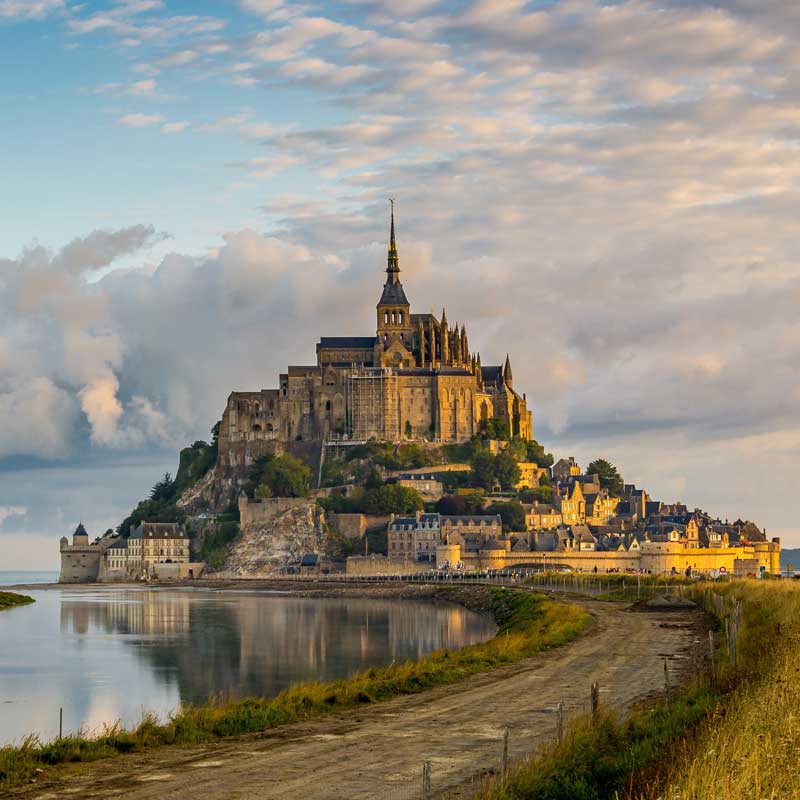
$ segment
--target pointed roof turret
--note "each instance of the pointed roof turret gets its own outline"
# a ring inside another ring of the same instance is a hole
[[[505,363],[503,369],[503,378],[506,384],[512,387],[513,383],[513,377],[509,355],[507,354]]]
[[[408,306],[409,304],[399,279],[399,260],[395,236],[394,213],[394,201],[390,199],[391,207],[391,221],[386,273],[387,278],[379,304],[392,306],[403,305]]]

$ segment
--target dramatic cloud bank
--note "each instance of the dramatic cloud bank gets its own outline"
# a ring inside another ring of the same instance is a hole
[[[196,196],[188,174],[164,165],[163,189],[185,183],[185,214],[210,219],[243,196],[246,207],[210,252],[146,253],[166,224],[140,209],[114,232],[89,230],[54,254],[37,245],[0,264],[0,413],[15,422],[0,429],[0,458],[63,460],[75,454],[149,454],[207,434],[231,389],[271,386],[288,363],[312,363],[318,335],[372,333],[384,262],[388,196],[396,198],[402,280],[414,308],[465,322],[485,364],[511,353],[516,383],[532,400],[537,434],[549,445],[582,458],[606,454],[656,495],[708,506],[712,511],[756,517],[770,528],[793,525],[794,510],[772,500],[774,478],[800,467],[800,261],[796,217],[800,199],[800,43],[800,7],[780,0],[731,0],[727,2],[562,0],[554,3],[349,0],[312,7],[272,0],[242,0],[210,15],[177,16],[168,2],[118,1],[105,8],[0,0],[0,18],[45,17],[56,20],[70,46],[116,48],[128,74],[84,92],[101,106],[110,136],[145,144],[154,154],[179,142],[221,183],[213,196]]]

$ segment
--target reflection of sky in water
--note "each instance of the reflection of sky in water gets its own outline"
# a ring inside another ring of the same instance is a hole
[[[296,681],[336,679],[372,665],[417,658],[433,650],[483,640],[493,634],[495,628],[488,620],[462,609],[411,602],[350,599],[313,599],[255,592],[112,587],[28,592],[38,600],[35,604],[0,613],[0,743],[19,739],[32,731],[47,739],[57,734],[59,709],[63,705],[65,732],[82,726],[94,731],[119,719],[129,726],[139,720],[144,710],[153,710],[163,717],[182,702],[201,703],[210,696],[229,697],[274,694]]]

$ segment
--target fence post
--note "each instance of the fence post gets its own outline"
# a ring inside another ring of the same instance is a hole
[[[59,739],[61,739],[63,735],[63,707],[60,707],[59,712]]]
[[[593,682],[591,686],[591,712],[593,721],[596,717],[598,712],[599,704],[599,686],[597,682]]]
[[[713,630],[709,630],[709,647],[711,670],[711,674],[712,682],[716,681],[715,680],[715,656],[714,639],[714,635]]]
[[[425,761],[423,765],[422,792],[421,796],[422,800],[430,800],[431,794],[431,766],[429,761]]]
[[[666,699],[668,703],[670,699],[670,681],[669,674],[668,657],[664,656],[664,671],[665,689]]]
[[[559,701],[557,708],[557,740],[560,744],[563,738],[563,702]]]
[[[507,725],[504,729],[503,742],[503,751],[502,770],[502,774],[504,778],[507,776],[508,770],[508,753],[509,731]]]

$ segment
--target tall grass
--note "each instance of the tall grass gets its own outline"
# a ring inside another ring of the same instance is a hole
[[[639,796],[647,799],[696,800],[719,797],[728,800],[800,798],[800,584],[786,581],[748,581],[734,583],[721,591],[743,602],[743,623],[739,641],[741,680],[729,695],[718,714],[708,719],[693,736],[673,751],[665,779],[643,791]]]
[[[35,602],[33,598],[29,596],[11,592],[0,591],[0,610],[21,605],[29,604]]]
[[[183,706],[163,725],[152,715],[147,715],[135,730],[126,730],[116,725],[91,738],[80,733],[45,743],[31,736],[19,746],[0,748],[0,788],[28,781],[38,768],[70,762],[82,762],[156,746],[205,742],[217,738],[253,733],[311,717],[415,693],[526,658],[538,652],[567,643],[587,627],[590,619],[587,613],[577,606],[554,602],[540,595],[501,588],[490,588],[491,609],[499,629],[497,635],[489,641],[455,650],[441,650],[421,660],[383,668],[372,668],[346,679],[327,683],[312,682],[296,685],[272,698],[253,698],[237,702],[219,703],[211,702],[203,706]]]

